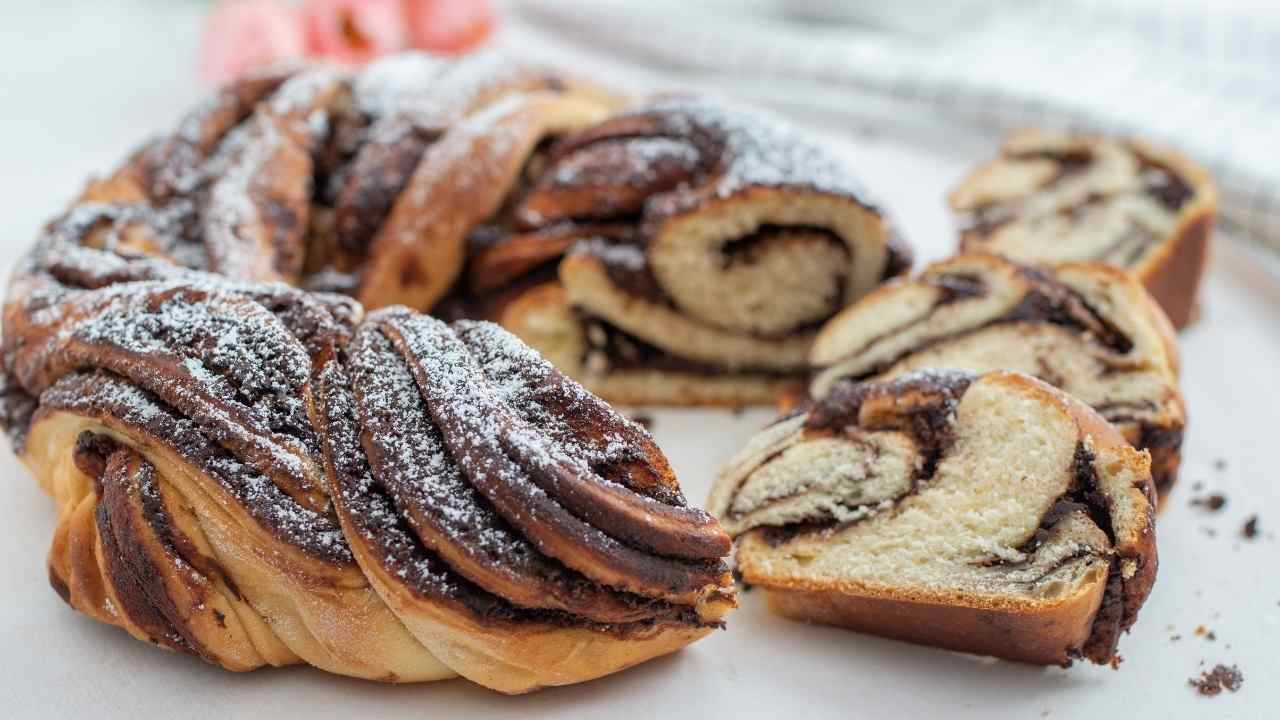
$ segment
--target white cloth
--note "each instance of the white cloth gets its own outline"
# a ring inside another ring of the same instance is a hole
[[[1003,128],[1031,125],[1061,126],[1137,135],[1176,147],[1210,168],[1221,189],[1220,219],[1251,239],[1280,251],[1280,2],[1231,3],[1208,0],[1058,0],[1046,1],[969,0],[953,4],[906,0],[890,3],[825,0],[785,0],[694,3],[687,0],[529,2],[514,6],[523,21],[565,41],[651,65],[714,78],[716,85],[744,97],[846,116],[884,131],[943,131],[956,124]]]

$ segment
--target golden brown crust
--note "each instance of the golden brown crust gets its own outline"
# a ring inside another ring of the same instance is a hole
[[[372,242],[370,260],[364,272],[360,301],[370,309],[398,303],[419,309],[429,309],[447,293],[461,273],[466,258],[466,237],[475,227],[498,212],[534,150],[543,138],[601,120],[610,107],[595,99],[550,92],[535,92],[510,97],[467,119],[438,141],[415,173]]]
[[[1090,622],[1102,602],[1103,585],[1099,584],[1055,608],[1029,612],[951,604],[946,601],[921,601],[906,597],[878,598],[825,589],[763,588],[770,610],[791,619],[835,626],[913,643],[1041,665],[1063,665],[1071,660],[1065,649],[1081,647],[1088,638]]]

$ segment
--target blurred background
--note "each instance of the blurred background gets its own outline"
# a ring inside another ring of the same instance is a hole
[[[167,127],[210,86],[254,66],[311,55],[353,65],[409,46],[453,54],[488,46],[581,69],[626,87],[689,88],[725,94],[776,108],[798,120],[863,144],[895,145],[910,157],[973,157],[1004,129],[1031,124],[1080,127],[1139,135],[1176,146],[1210,167],[1223,189],[1222,224],[1256,245],[1280,245],[1280,167],[1272,160],[1280,144],[1280,4],[1267,0],[1212,2],[1208,0],[985,0],[866,2],[855,0],[587,0],[294,0],[119,0],[22,2],[7,0],[0,29],[0,61],[7,111],[0,127],[9,170],[0,179],[10,210],[0,221],[1,249],[11,256],[82,183],[88,171],[105,172],[141,140]]]

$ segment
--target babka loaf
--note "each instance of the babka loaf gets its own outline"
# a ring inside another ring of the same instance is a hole
[[[1097,413],[1063,393],[1024,374],[997,372],[977,376],[959,371],[923,371],[887,381],[841,384],[807,411],[782,419],[758,434],[724,470],[713,489],[709,507],[738,539],[737,567],[745,583],[763,588],[771,608],[782,615],[935,646],[1032,663],[1065,665],[1078,656],[1099,663],[1118,663],[1117,640],[1134,622],[1153,584],[1157,568],[1152,487],[1147,454],[1133,449]]]
[[[687,506],[667,461],[645,432],[558,372],[513,336],[490,323],[447,324],[398,306],[363,315],[355,300],[278,284],[240,281],[64,241],[55,231],[18,264],[4,308],[2,413],[20,457],[54,499],[60,516],[49,560],[50,582],[70,606],[149,642],[235,670],[304,662],[334,673],[398,683],[460,676],[508,693],[594,678],[677,649],[717,628],[734,602],[728,567],[729,539],[709,515]]]
[[[1216,206],[1216,190],[1205,171],[1178,153],[1137,141],[1028,129],[1011,135],[1004,143],[1000,156],[976,169],[950,194],[950,205],[959,218],[962,250],[986,250],[1040,265],[1071,261],[1101,261],[1133,271],[1165,310],[1176,327],[1184,327],[1193,320],[1199,283],[1207,260],[1208,244]]]
[[[1178,377],[1178,362],[1173,330],[1163,312],[1130,274],[1100,263],[1070,263],[1043,270],[1032,269],[993,255],[970,253],[933,264],[912,279],[887,284],[840,313],[821,330],[810,357],[816,373],[809,389],[813,397],[826,397],[843,377],[857,380],[890,378],[924,368],[951,368],[982,372],[1003,369],[1034,375],[1086,403],[1115,426],[1130,443],[1151,453],[1154,482],[1162,499],[1177,479],[1185,415]]]
[[[884,215],[832,157],[782,124],[741,111],[687,99],[669,98],[654,101],[563,139],[552,148],[545,173],[524,200],[521,215],[552,228],[584,219],[595,225],[577,230],[578,242],[550,246],[553,252],[571,249],[558,271],[558,282],[535,287],[511,302],[501,316],[502,322],[575,377],[610,400],[636,403],[711,404],[767,403],[804,373],[808,348],[820,324],[850,302],[909,267],[911,258]],[[475,259],[472,270],[482,277],[495,277],[510,259],[535,254],[545,239],[502,242]]]

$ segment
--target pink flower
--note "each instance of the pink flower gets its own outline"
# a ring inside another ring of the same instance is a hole
[[[411,43],[416,48],[444,54],[463,53],[484,42],[493,32],[498,22],[497,13],[489,0],[405,0],[404,4],[408,22],[408,30]]]
[[[302,8],[309,47],[312,53],[346,65],[362,64],[379,56],[405,49],[407,42],[404,7],[401,0],[307,0]]]
[[[210,84],[224,84],[250,70],[286,60],[302,57],[306,51],[304,34],[296,10],[282,3],[266,0],[224,0],[207,17],[203,31],[201,59],[201,77]]]

